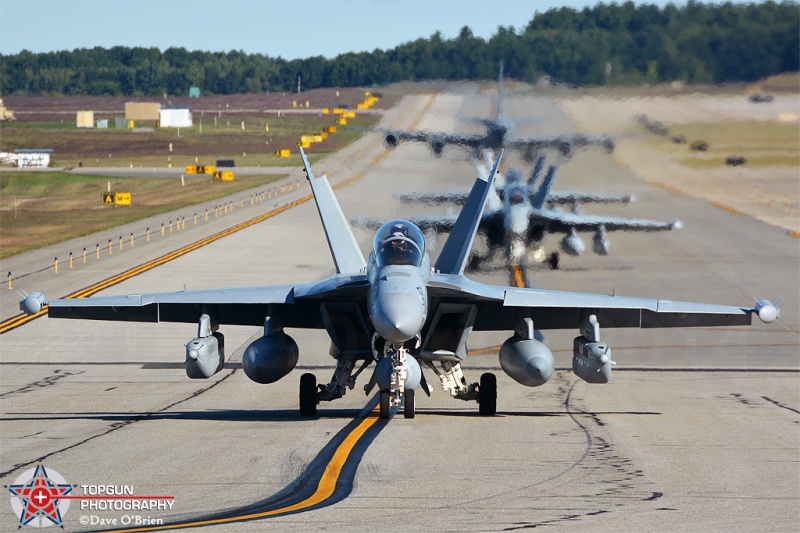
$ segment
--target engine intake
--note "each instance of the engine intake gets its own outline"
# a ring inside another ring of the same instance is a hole
[[[387,134],[385,137],[385,142],[388,148],[392,149],[397,147],[398,145],[398,139],[395,135],[391,134]]]

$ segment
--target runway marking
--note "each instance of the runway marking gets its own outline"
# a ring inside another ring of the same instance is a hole
[[[379,419],[379,409],[376,407],[364,415],[363,419],[344,439],[334,452],[321,477],[314,493],[307,498],[299,502],[272,510],[221,518],[137,528],[106,530],[110,533],[118,533],[136,531],[156,531],[178,529],[240,522],[280,515],[309,509],[323,503],[334,495],[339,477],[351,453],[358,442],[365,434]]]
[[[514,265],[512,268],[512,277],[513,285],[518,288],[526,288],[526,284],[524,280],[522,269],[519,265]]]

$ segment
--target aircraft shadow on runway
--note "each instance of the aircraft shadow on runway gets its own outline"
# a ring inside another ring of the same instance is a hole
[[[496,416],[501,417],[559,417],[568,416],[576,414],[591,416],[616,415],[654,415],[659,416],[663,413],[657,412],[617,411],[596,412],[594,411],[583,411],[575,413],[564,412],[542,411],[537,412],[531,411],[505,411],[498,409]],[[474,410],[466,410],[462,411],[452,410],[428,409],[421,407],[417,407],[416,412],[416,416],[422,418],[427,415],[451,417],[479,417]]]
[[[97,412],[75,413],[49,413],[45,415],[30,413],[16,413],[12,416],[6,416],[0,417],[0,421],[6,422],[17,421],[28,421],[35,422],[39,421],[70,420],[98,420],[112,422],[156,421],[161,420],[187,420],[253,422],[293,421],[307,421],[317,419],[353,419],[361,413],[363,409],[340,409],[320,410],[315,418],[299,415],[297,409],[277,409],[273,410],[265,409],[260,410],[252,409],[205,409],[201,411],[174,411],[153,413],[147,412]]]

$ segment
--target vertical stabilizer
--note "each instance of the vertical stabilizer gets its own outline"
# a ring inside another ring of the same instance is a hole
[[[529,195],[535,194],[535,186],[540,174],[544,164],[545,156],[539,156],[536,161],[532,172],[527,184]]]
[[[504,100],[504,84],[503,65],[502,61],[499,66],[498,89],[498,108],[497,121],[499,122],[504,120],[503,100]]]
[[[366,267],[366,263],[349,225],[326,177],[315,178],[313,174],[304,151],[300,147],[300,152],[309,183],[311,187],[333,259],[338,273],[358,273]]]
[[[534,209],[542,209],[550,193],[551,187],[560,162],[560,155],[559,158],[555,165],[549,167],[548,171],[541,185],[534,195],[531,201],[531,204]]]
[[[492,186],[492,182],[497,172],[503,153],[501,149],[491,171],[485,178],[481,176],[477,178],[448,238],[443,247],[435,266],[436,270],[444,274],[463,274],[476,232],[481,219],[489,190]]]

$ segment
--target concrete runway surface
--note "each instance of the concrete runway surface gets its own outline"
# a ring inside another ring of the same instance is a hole
[[[225,326],[227,367],[209,380],[189,380],[183,371],[184,344],[196,335],[196,326],[37,319],[1,335],[0,388],[0,476],[5,487],[39,463],[61,474],[80,496],[84,485],[130,485],[135,495],[175,496],[171,510],[86,510],[74,499],[63,520],[66,531],[108,529],[161,520],[163,524],[192,523],[223,531],[302,530],[357,531],[507,531],[549,526],[564,530],[719,531],[800,531],[800,246],[785,231],[649,185],[602,151],[586,151],[563,163],[553,189],[635,193],[639,200],[631,205],[587,207],[585,211],[684,222],[683,230],[651,234],[610,234],[610,256],[562,257],[561,270],[529,269],[529,282],[536,287],[748,306],[752,298],[782,298],[780,322],[743,328],[601,331],[618,363],[609,386],[589,386],[569,372],[573,331],[544,332],[559,369],[548,384],[534,390],[518,385],[499,369],[495,347],[511,334],[473,334],[468,345],[477,353],[464,364],[469,382],[488,369],[498,376],[498,416],[478,417],[476,404],[452,400],[436,386],[431,398],[418,395],[416,419],[375,420],[368,412],[375,402],[362,394],[369,370],[343,400],[320,405],[316,420],[298,417],[299,374],[312,371],[325,383],[334,369],[325,333],[287,330],[301,346],[299,367],[278,383],[266,386],[249,381],[241,370],[241,352],[261,328]],[[97,293],[116,294],[312,281],[332,274],[333,265],[313,202],[308,201]],[[447,212],[447,207],[401,206],[394,193],[470,187],[477,173],[464,155],[448,148],[438,160],[424,146],[405,145],[387,153],[375,134],[314,165],[335,184],[353,181],[336,192],[345,214],[390,218],[425,212]],[[308,187],[171,236],[62,273],[38,272],[16,282],[14,287],[60,297],[308,194]],[[407,97],[383,119],[386,127],[474,131],[475,126],[454,117],[489,117],[496,95],[466,84],[454,92]],[[572,127],[559,109],[546,99],[511,92],[505,111],[513,118],[539,117],[538,122],[520,128],[520,134],[568,133]],[[31,273],[53,259],[53,248],[6,259],[1,267]],[[509,279],[503,268],[469,274],[476,280],[506,285]],[[2,320],[15,315],[16,293],[2,289]],[[2,530],[16,530],[19,523],[9,504],[0,506]],[[365,256],[373,238],[369,231],[355,230]],[[434,259],[444,241],[441,236],[428,242]],[[529,168],[512,153],[503,166]],[[558,238],[547,238],[548,251],[556,248]],[[299,168],[287,180],[301,179]],[[336,456],[345,445],[349,456]]]

